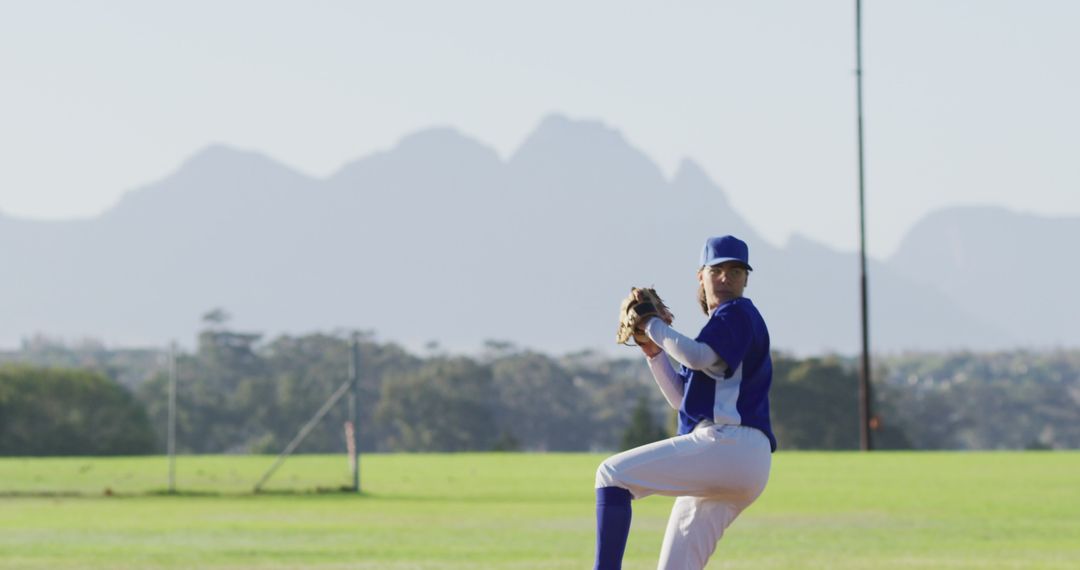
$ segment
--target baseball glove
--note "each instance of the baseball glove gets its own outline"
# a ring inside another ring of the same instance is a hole
[[[620,309],[620,316],[616,339],[619,344],[630,345],[629,341],[632,337],[638,346],[651,341],[645,333],[643,327],[651,317],[659,317],[670,325],[673,320],[673,315],[653,288],[644,288],[632,287],[629,296],[622,302]]]

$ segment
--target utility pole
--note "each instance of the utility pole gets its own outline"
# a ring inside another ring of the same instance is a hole
[[[352,492],[360,492],[359,454],[358,421],[359,354],[359,342],[357,333],[353,333],[351,347],[350,376],[350,390],[348,406],[349,425],[353,428],[346,431],[350,439],[348,443],[351,453]]]
[[[175,493],[175,450],[176,428],[177,370],[177,347],[174,340],[170,345],[169,358],[169,386],[167,440],[168,468],[168,493]]]
[[[860,252],[861,341],[862,351],[858,396],[859,400],[860,450],[869,451],[873,448],[871,437],[871,388],[870,383],[871,367],[869,347],[868,288],[866,246],[864,151],[863,124],[862,55],[862,23],[861,0],[856,0],[856,61],[857,99],[858,169]]]

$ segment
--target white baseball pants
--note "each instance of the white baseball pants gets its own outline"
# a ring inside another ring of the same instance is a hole
[[[771,449],[767,437],[757,429],[745,426],[700,424],[692,433],[667,439],[620,453],[605,460],[598,469],[595,484],[597,488],[612,486],[626,488],[636,500],[654,494],[677,497],[666,530],[658,566],[659,570],[702,570],[724,531],[764,490],[771,466]]]

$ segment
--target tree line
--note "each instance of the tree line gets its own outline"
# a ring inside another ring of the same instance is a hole
[[[358,438],[361,451],[397,452],[486,450],[593,451],[622,449],[671,435],[675,416],[656,388],[642,357],[609,358],[589,351],[555,357],[491,340],[479,355],[415,354],[367,334],[358,337]],[[987,354],[910,354],[879,359],[874,381],[875,447],[885,449],[966,449],[1075,448],[1080,446],[1080,351],[1016,352]],[[0,455],[128,454],[161,453],[165,447],[169,376],[160,350],[152,357],[142,351],[109,351],[99,346],[63,347],[43,343],[0,355]],[[230,331],[219,324],[201,332],[196,350],[177,355],[177,448],[182,453],[273,453],[282,450],[349,374],[353,338],[343,333],[284,336],[264,342],[259,335]],[[774,427],[782,449],[854,449],[859,446],[855,361],[833,356],[800,358],[776,352],[772,402]],[[342,452],[347,408],[340,402],[309,435],[298,452]],[[4,360],[35,364],[3,364]]]

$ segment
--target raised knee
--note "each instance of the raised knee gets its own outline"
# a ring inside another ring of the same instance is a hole
[[[615,470],[608,459],[606,460],[597,468],[595,480],[595,488],[599,488],[612,486],[616,486]]]

